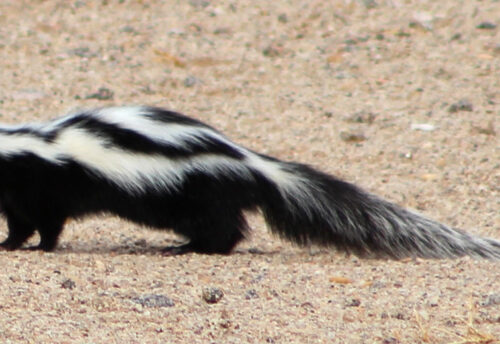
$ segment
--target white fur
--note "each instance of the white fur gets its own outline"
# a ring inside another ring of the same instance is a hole
[[[38,137],[27,133],[13,134],[0,134],[0,154],[10,156],[27,152],[32,153],[44,159],[57,164],[62,164],[69,157],[111,181],[124,190],[135,193],[153,189],[158,191],[176,189],[181,185],[187,173],[198,170],[215,176],[232,174],[242,177],[250,178],[250,174],[247,168],[238,160],[215,154],[206,154],[198,156],[179,159],[170,159],[166,156],[158,154],[145,154],[128,152],[117,147],[109,145],[105,138],[95,136],[82,129],[70,127],[63,129],[54,142],[50,143]],[[173,144],[178,142],[183,135],[187,140],[188,134],[194,134],[196,128],[174,124],[165,125],[160,122],[153,123],[149,120],[142,120],[136,110],[123,113],[124,121],[120,121],[121,126],[133,128],[145,136],[149,128],[156,134],[168,132],[160,138]],[[66,120],[58,120],[58,124],[50,123],[45,127],[35,128],[41,131],[51,131]],[[147,135],[158,141],[157,136]],[[9,129],[16,129],[22,127],[9,127]],[[120,113],[112,112],[115,116]]]
[[[328,227],[354,242],[360,248],[370,252],[370,241],[365,240],[368,235],[379,244],[378,249],[394,258],[416,255],[428,257],[451,257],[465,254],[478,255],[477,248],[487,257],[500,258],[498,250],[499,243],[492,240],[473,237],[456,231],[412,212],[400,208],[369,194],[361,194],[365,198],[357,204],[338,204],[332,201],[332,195],[325,194],[324,184],[315,179],[314,175],[300,169],[297,164],[273,161],[235,144],[221,134],[206,127],[157,121],[144,116],[149,110],[144,107],[115,107],[93,111],[89,114],[104,122],[126,129],[132,130],[156,142],[181,147],[198,140],[211,138],[228,145],[244,156],[243,160],[221,154],[211,153],[172,158],[161,154],[134,153],[116,146],[103,137],[76,126],[64,126],[76,113],[45,124],[34,123],[28,126],[3,126],[10,133],[0,132],[0,155],[11,157],[25,153],[31,153],[52,163],[62,165],[70,158],[111,182],[121,189],[133,194],[153,192],[175,191],[179,189],[189,174],[199,172],[218,177],[253,180],[252,170],[256,170],[275,183],[289,207],[290,213],[308,217],[313,224],[319,214]],[[366,228],[359,224],[359,217],[369,216],[376,228]],[[46,140],[35,132],[48,134],[58,130],[53,142]],[[410,246],[401,245],[395,239],[405,242],[412,242]],[[33,133],[21,129],[32,129]]]
[[[214,154],[206,154],[201,156],[178,159],[170,159],[163,155],[157,154],[153,155],[127,152],[113,146],[106,146],[106,141],[88,134],[82,130],[71,128],[62,133],[56,143],[59,148],[64,149],[64,153],[91,169],[106,177],[124,189],[135,192],[143,192],[149,187],[158,190],[179,188],[187,173],[197,170],[214,175],[232,173],[244,174],[244,166],[234,159]]]
[[[63,157],[63,154],[59,148],[51,144],[46,142],[42,139],[29,134],[8,134],[0,133],[0,154],[7,156],[11,156],[24,153],[32,153],[42,158],[55,163],[59,163],[59,159]]]
[[[265,176],[282,186],[293,184],[293,181],[290,180],[290,174],[283,170],[278,163],[272,161],[266,160],[251,152],[245,151],[246,157],[245,161],[248,165],[252,167],[256,170],[262,172]]]
[[[263,158],[237,145],[222,135],[208,128],[172,123],[166,124],[140,115],[148,112],[147,108],[139,107],[113,107],[98,110],[92,114],[101,121],[126,129],[131,129],[155,141],[181,147],[188,141],[196,141],[196,137],[212,137],[232,147],[245,156],[244,162],[218,155],[205,154],[200,156],[174,160],[162,155],[131,153],[110,145],[105,138],[95,136],[83,129],[73,127],[63,128],[55,141],[51,143],[33,135],[25,133],[15,134],[0,134],[0,154],[13,155],[25,152],[30,152],[42,158],[57,164],[63,163],[63,159],[71,158],[112,181],[124,189],[134,192],[144,192],[147,188],[162,189],[176,189],[181,185],[186,173],[195,169],[215,175],[219,173],[239,173],[250,179],[249,169],[244,164],[259,171],[279,186],[285,197],[291,193],[305,201],[311,199],[307,182],[298,175],[293,175],[283,170],[280,164]],[[72,114],[44,124],[30,124],[30,128],[45,133],[56,130],[76,114]],[[9,130],[20,129],[27,126],[8,126]]]
[[[141,107],[111,107],[98,110],[95,117],[104,122],[115,125],[120,128],[133,130],[146,137],[149,137],[158,142],[163,143],[167,143],[174,146],[182,147],[187,141],[196,142],[199,137],[210,137],[224,143],[241,152],[244,150],[222,135],[210,129],[183,124],[172,123],[166,124],[140,115],[148,113],[147,108]]]

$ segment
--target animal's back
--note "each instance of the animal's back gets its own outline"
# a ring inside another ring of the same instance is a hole
[[[299,163],[285,162],[261,155],[236,144],[208,125],[180,114],[162,109],[149,107],[114,107],[79,112],[42,124],[0,127],[0,201],[8,221],[9,236],[1,245],[9,249],[19,248],[37,229],[41,236],[40,249],[49,250],[54,248],[66,218],[101,212],[109,212],[154,228],[170,229],[188,238],[189,243],[168,252],[181,253],[193,251],[207,253],[229,253],[248,231],[243,211],[260,209],[273,232],[300,245],[314,244],[337,248],[367,256],[383,256],[395,258],[414,256],[438,258],[467,255],[500,259],[500,242],[476,237],[451,228],[374,196],[353,185]]]

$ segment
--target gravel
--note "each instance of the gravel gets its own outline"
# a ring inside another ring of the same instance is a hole
[[[170,108],[206,122],[250,149],[285,160],[306,163],[355,183],[387,199],[474,234],[500,239],[498,134],[500,71],[498,50],[500,7],[496,1],[414,1],[225,1],[46,1],[1,1],[0,120],[9,124],[46,120],[75,109],[130,104],[146,104]],[[48,253],[27,251],[0,252],[2,271],[0,275],[0,334],[4,343],[474,343],[497,343],[500,339],[500,313],[496,295],[500,289],[500,264],[463,258],[456,260],[365,260],[324,249],[301,249],[270,235],[260,215],[249,215],[249,238],[228,256],[190,254],[176,257],[162,256],[161,250],[183,238],[151,230],[106,215],[68,222],[56,252]],[[412,124],[433,124],[435,131],[412,130]],[[4,238],[7,230],[4,219],[0,221]],[[346,114],[362,114],[347,121]],[[205,287],[214,288],[202,296]]]

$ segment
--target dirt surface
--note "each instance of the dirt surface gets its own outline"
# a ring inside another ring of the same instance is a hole
[[[75,109],[118,104],[148,104],[169,107],[210,123],[241,144],[278,158],[305,162],[357,184],[388,199],[475,234],[500,238],[500,119],[500,3],[496,1],[433,1],[373,0],[183,1],[11,1],[0,2],[0,120],[5,123],[41,121]],[[436,261],[415,260],[399,261],[365,260],[323,250],[296,248],[269,235],[260,216],[251,216],[252,236],[230,256],[187,255],[179,257],[162,257],[158,250],[178,239],[168,234],[150,231],[112,217],[98,217],[68,223],[55,253],[0,252],[0,336],[3,343],[481,343],[500,342],[500,263],[467,259]],[[4,237],[7,228],[3,220],[0,225]]]

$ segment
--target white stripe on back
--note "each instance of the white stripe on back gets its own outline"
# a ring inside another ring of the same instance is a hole
[[[70,126],[60,127],[79,112],[45,123],[35,123],[28,126],[4,126],[11,134],[0,133],[0,155],[11,156],[24,153],[31,153],[55,164],[63,164],[66,159],[71,159],[94,171],[129,192],[144,192],[152,188],[156,190],[175,190],[181,186],[187,174],[196,171],[216,176],[223,175],[227,176],[231,175],[252,179],[249,167],[259,171],[282,187],[293,188],[297,180],[281,168],[280,164],[266,159],[237,145],[222,135],[208,128],[196,126],[158,121],[141,115],[151,113],[146,107],[111,107],[88,112],[89,115],[103,122],[125,129],[130,129],[156,142],[181,147],[188,142],[196,141],[200,137],[210,137],[226,144],[245,156],[244,161],[219,154],[203,154],[173,159],[161,154],[135,153],[113,145],[104,137],[94,135],[84,129]],[[33,134],[25,132],[11,133],[23,128],[29,128],[44,134],[59,130],[53,143]]]

